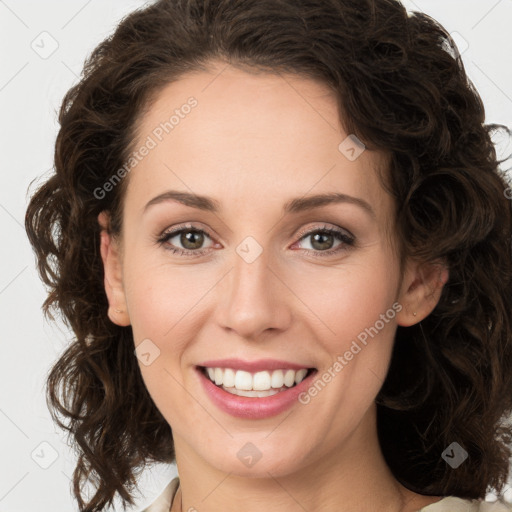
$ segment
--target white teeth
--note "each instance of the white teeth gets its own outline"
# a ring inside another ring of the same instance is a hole
[[[295,384],[297,384],[301,382],[305,377],[307,373],[308,370],[306,369],[301,369],[297,371],[295,375]]]
[[[275,370],[272,374],[271,383],[271,387],[274,388],[279,388],[283,386],[284,382],[284,377],[283,370]]]
[[[290,369],[286,371],[284,378],[284,382],[287,387],[292,387],[295,383],[295,371],[291,369]]]
[[[234,387],[240,390],[252,390],[252,376],[249,372],[238,370],[235,375],[235,380]]]
[[[256,393],[261,391],[263,396],[269,396],[278,392],[282,389],[289,388],[301,382],[309,371],[305,368],[296,371],[291,369],[268,371],[260,371],[253,374],[246,371],[227,368],[206,368],[207,374],[211,381],[236,395],[235,391],[244,391],[240,396],[261,396]]]
[[[235,372],[231,369],[226,369],[224,370],[223,379],[223,384],[227,387],[234,387],[235,385]]]
[[[271,386],[271,378],[269,372],[265,371],[261,371],[254,374],[253,379],[253,384],[252,389],[257,390],[270,390]]]

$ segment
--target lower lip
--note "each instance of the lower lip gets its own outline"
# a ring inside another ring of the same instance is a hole
[[[262,398],[254,397],[243,397],[229,393],[218,386],[205,376],[200,368],[196,367],[203,386],[207,394],[215,405],[225,412],[235,417],[251,419],[260,419],[274,416],[279,414],[291,407],[294,403],[298,401],[298,396],[308,388],[317,371],[316,369],[306,378],[297,385],[271,396]]]

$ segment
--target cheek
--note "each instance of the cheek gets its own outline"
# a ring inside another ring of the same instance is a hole
[[[145,364],[144,358],[139,357],[139,365],[145,384],[157,407],[165,406],[167,420],[177,410],[182,410],[187,405],[182,386],[187,385],[183,371],[188,363],[184,359],[190,348],[198,339],[198,333],[205,320],[206,309],[212,306],[208,291],[213,289],[219,280],[218,272],[207,266],[179,265],[152,261],[149,254],[137,258],[134,251],[130,259],[125,261],[125,293],[136,350],[145,353],[149,352],[156,355],[149,366]]]
[[[177,339],[176,332],[182,329],[194,316],[195,312],[200,306],[201,299],[215,281],[214,277],[203,271],[187,267],[171,266],[164,264],[155,265],[147,264],[140,266],[133,260],[133,264],[127,265],[126,278],[127,283],[126,297],[135,343],[144,338],[151,338],[159,341]]]
[[[185,385],[182,364],[183,355],[193,340],[199,324],[198,314],[202,304],[201,299],[215,281],[212,276],[208,278],[188,269],[165,265],[145,265],[139,267],[134,259],[126,268],[126,297],[136,349],[141,353],[149,353],[151,360],[149,365],[139,355],[139,365],[145,385],[155,404],[170,424],[178,427],[183,420],[176,412],[190,409],[190,397],[182,390]],[[145,347],[143,351],[137,347]]]
[[[324,352],[323,367],[318,376],[325,384],[319,383],[304,396],[304,402],[313,401],[324,410],[333,412],[337,426],[345,428],[347,409],[356,417],[361,417],[373,401],[385,379],[391,356],[396,325],[395,316],[401,305],[397,303],[398,267],[394,267],[394,261],[383,258],[383,253],[375,253],[374,257],[345,265],[337,269],[331,269],[311,275],[304,275],[297,281],[297,295],[305,297],[308,308],[313,312],[311,333],[319,346],[318,353]]]
[[[395,300],[395,295],[389,279],[384,272],[367,272],[360,274],[354,272],[337,285],[331,280],[329,291],[322,295],[318,293],[310,293],[308,297],[311,303],[322,301],[323,307],[316,310],[329,328],[322,328],[323,335],[317,335],[318,353],[323,352],[326,356],[323,360],[324,364],[318,374],[317,379],[299,399],[306,408],[311,407],[323,412],[323,419],[317,420],[329,426],[330,436],[325,436],[322,442],[335,446],[339,435],[347,435],[365,415],[375,399],[385,380],[391,357],[396,326],[395,317],[400,305]]]
[[[323,340],[329,353],[333,354],[346,349],[347,344],[361,333],[363,339],[365,331],[377,323],[377,329],[382,332],[383,337],[389,337],[394,329],[396,311],[392,307],[397,297],[398,271],[394,266],[394,260],[384,258],[385,253],[375,251],[356,262],[349,260],[335,268],[316,268],[287,275],[286,280],[294,283],[293,290],[301,300],[296,307],[298,311],[305,311],[301,318],[311,317],[315,327],[316,338]],[[381,315],[385,317],[383,322]]]

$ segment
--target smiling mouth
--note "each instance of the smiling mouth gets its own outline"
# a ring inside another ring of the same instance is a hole
[[[247,397],[255,397],[262,398],[278,394],[294,387],[307,378],[313,373],[317,371],[315,368],[304,368],[299,370],[287,369],[280,369],[268,371],[250,372],[228,368],[209,368],[202,366],[198,366],[199,371],[209,380],[218,387],[229,393],[240,396]]]

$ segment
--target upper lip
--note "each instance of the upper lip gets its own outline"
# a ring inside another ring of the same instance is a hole
[[[228,358],[226,359],[212,360],[201,362],[198,366],[214,368],[229,368],[237,370],[243,370],[249,372],[255,372],[268,370],[287,369],[292,369],[296,370],[313,368],[311,365],[294,363],[282,360],[270,359],[261,359],[253,361],[246,361],[235,358]]]

